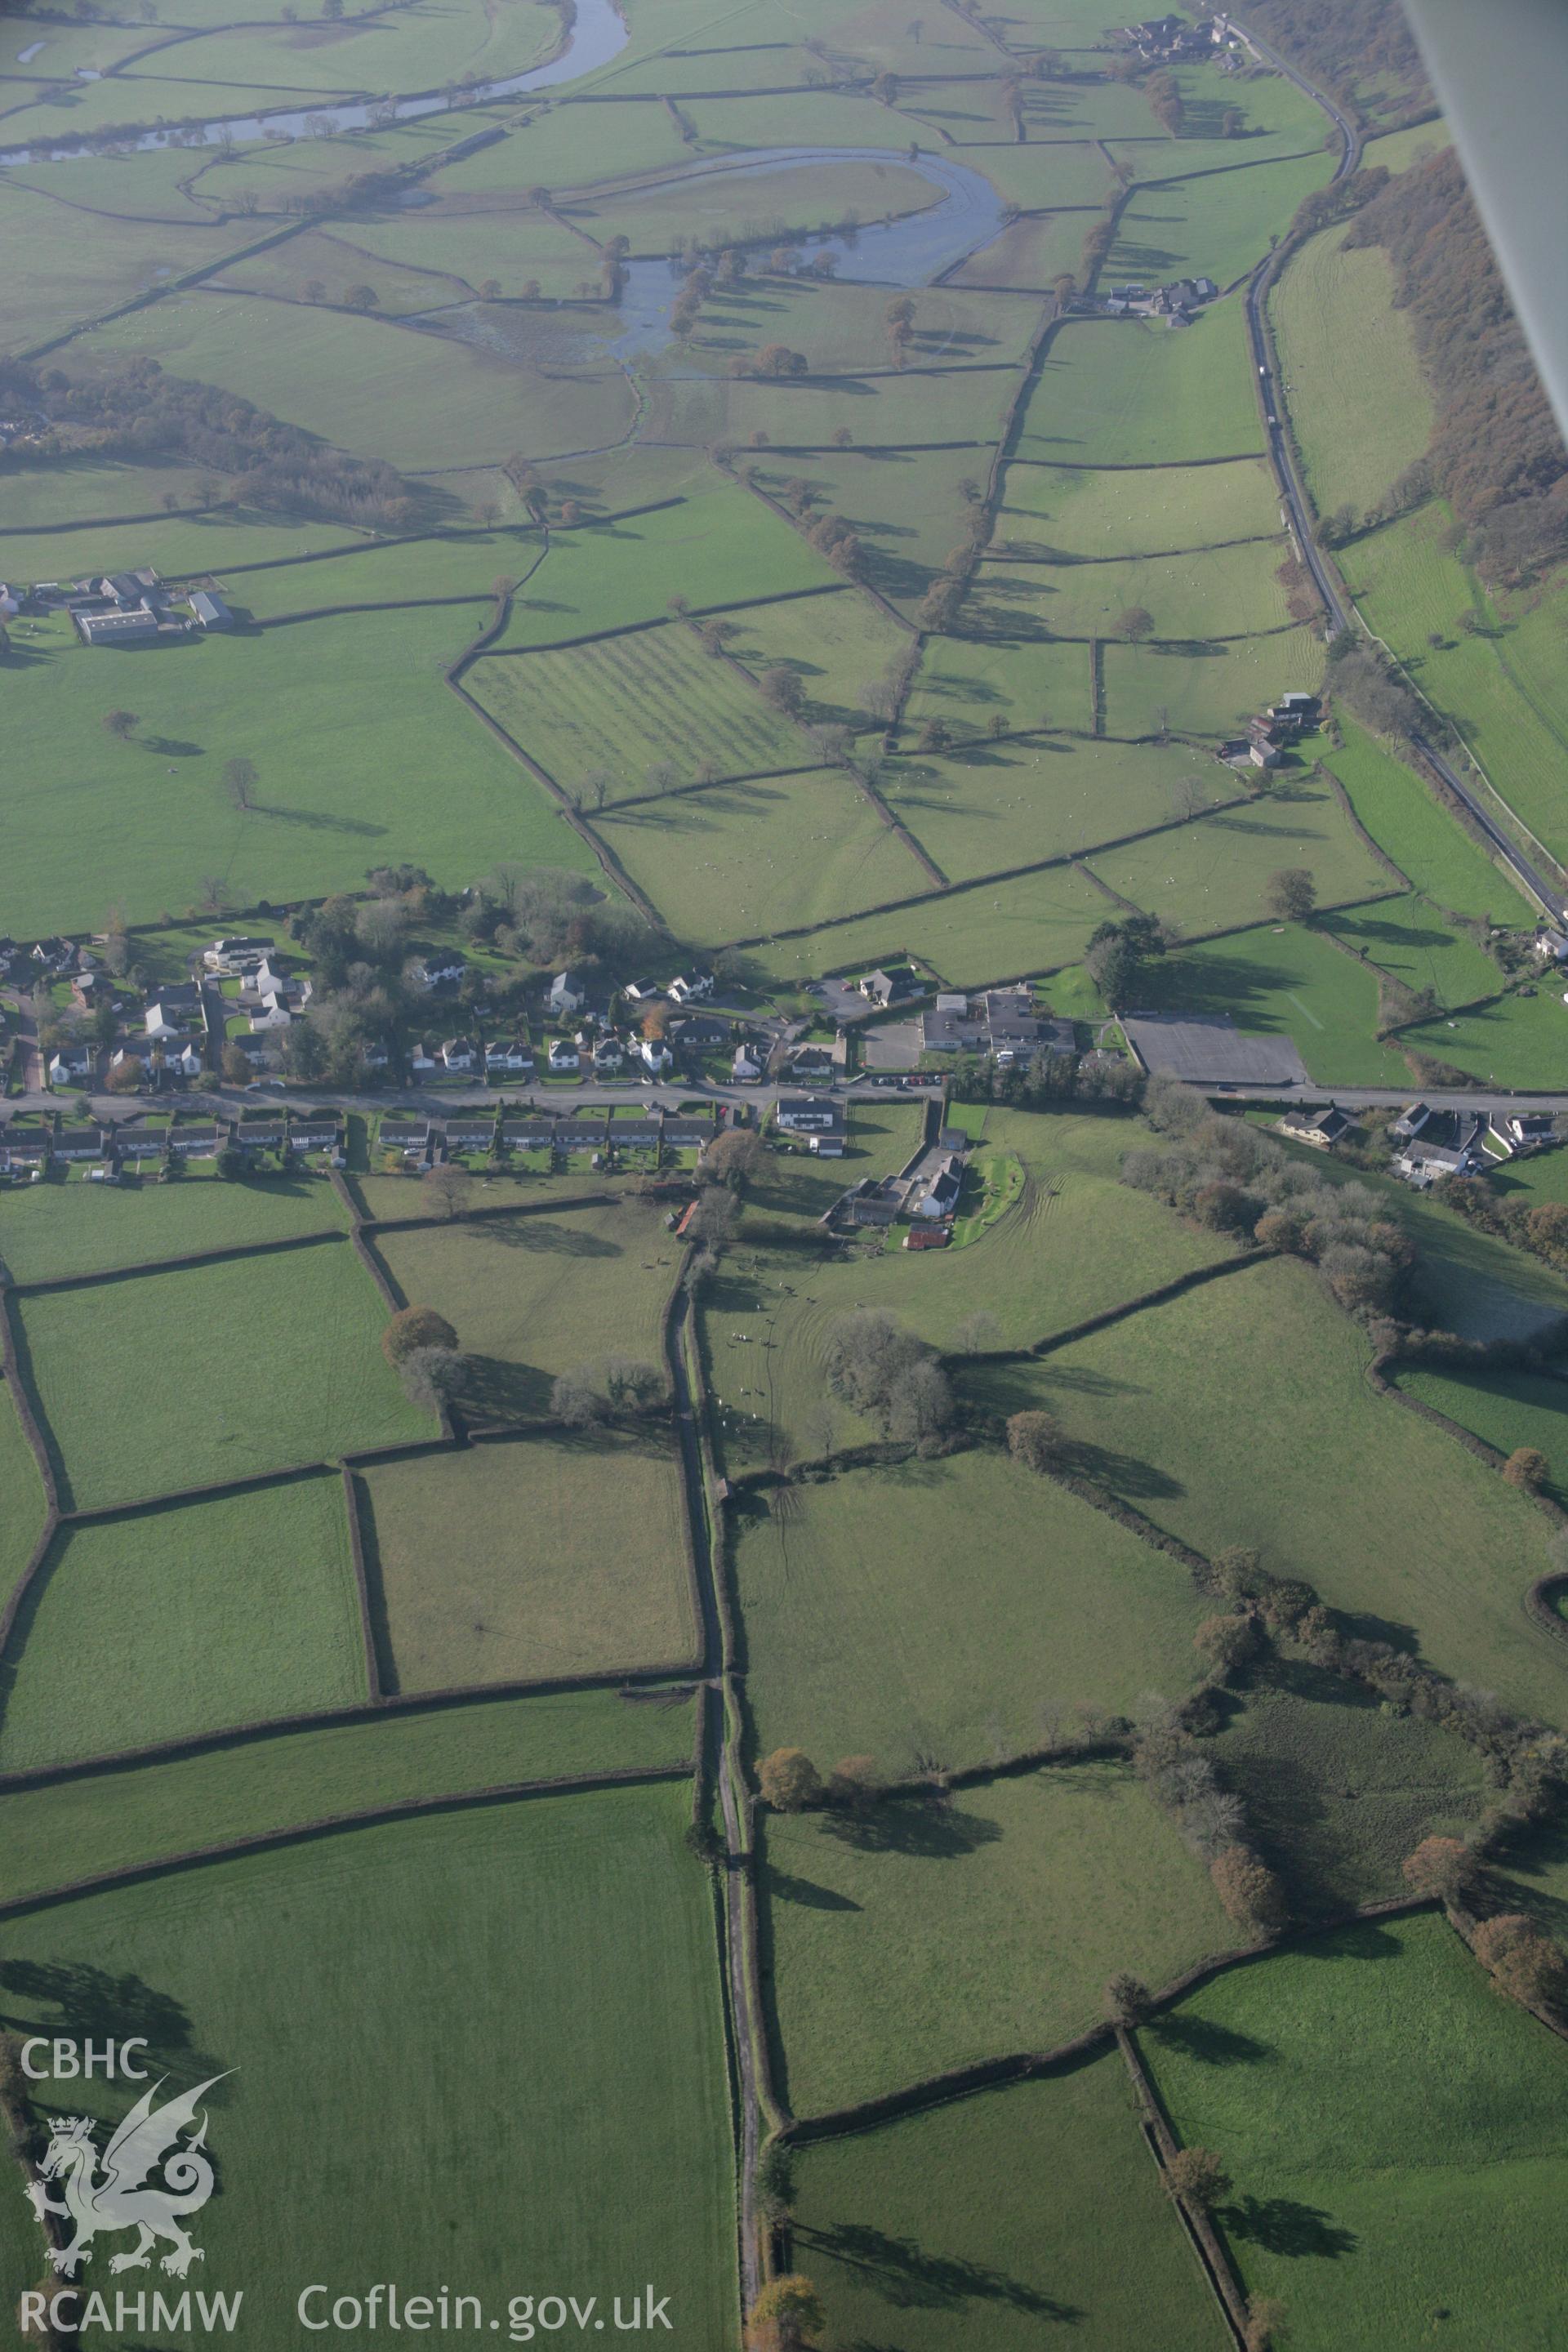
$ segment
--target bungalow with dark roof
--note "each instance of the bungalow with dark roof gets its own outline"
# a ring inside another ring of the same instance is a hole
[[[1331,1102],[1321,1108],[1294,1108],[1287,1111],[1279,1121],[1280,1132],[1291,1139],[1318,1149],[1330,1150],[1352,1129],[1353,1120]]]

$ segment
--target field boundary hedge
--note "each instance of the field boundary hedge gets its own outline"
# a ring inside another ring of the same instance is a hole
[[[248,1257],[276,1255],[352,1238],[342,1227],[332,1226],[316,1232],[244,1244],[223,1244],[174,1256],[101,1269],[98,1271],[12,1282],[8,1286],[16,1297],[25,1298],[119,1283],[142,1276],[195,1269],[216,1263]]]
[[[464,1811],[531,1799],[683,1780],[690,1776],[690,1762],[664,1766],[628,1767],[617,1771],[576,1774],[396,1801],[356,1812],[321,1816],[309,1822],[183,1851],[175,1854],[89,1875],[34,1895],[0,1901],[0,1920],[26,1916],[93,1893],[183,1873],[220,1861],[308,1843],[360,1829],[426,1815]]]

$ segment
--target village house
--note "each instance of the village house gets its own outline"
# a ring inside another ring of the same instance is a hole
[[[1532,951],[1538,960],[1543,963],[1568,964],[1568,934],[1552,928],[1546,928],[1536,934],[1531,943]]]
[[[383,1119],[380,1130],[380,1143],[384,1149],[402,1153],[405,1161],[419,1162],[428,1156],[432,1131],[429,1121],[423,1118],[387,1118]]]
[[[587,1001],[587,987],[582,977],[569,969],[555,975],[551,982],[548,992],[548,1003],[552,1013],[559,1019],[578,1013]]]
[[[671,979],[667,992],[671,1001],[678,1004],[708,1000],[712,996],[715,983],[714,975],[710,971],[695,969]]]
[[[50,1056],[47,1066],[47,1074],[52,1086],[69,1086],[84,1083],[91,1070],[91,1056],[88,1047],[78,1041],[68,1041],[60,1045]]]
[[[322,1151],[331,1154],[341,1151],[342,1136],[336,1116],[301,1113],[290,1113],[285,1146],[289,1153],[298,1154]]]
[[[439,1048],[439,1058],[444,1068],[451,1073],[466,1073],[474,1069],[478,1049],[472,1040],[461,1036],[446,1039]]]
[[[54,1155],[58,1160],[74,1163],[101,1160],[109,1144],[112,1142],[112,1131],[94,1126],[82,1128],[62,1128],[56,1138]]]
[[[819,1041],[812,1041],[795,1047],[785,1055],[781,1074],[785,1083],[808,1087],[831,1083],[836,1069],[831,1048]]]
[[[775,1111],[775,1124],[784,1133],[825,1133],[839,1129],[842,1124],[839,1107],[830,1097],[802,1095],[779,1097]]]
[[[408,976],[411,983],[427,992],[460,985],[467,970],[466,959],[453,950],[435,950],[410,965]]]
[[[199,1011],[200,992],[195,983],[182,983],[163,990],[156,999],[149,1003],[144,1018],[145,1034],[154,1040],[169,1040],[184,1034]]]
[[[1509,1113],[1492,1112],[1488,1124],[1488,1148],[1502,1158],[1519,1156],[1546,1148],[1557,1139],[1556,1121],[1551,1113]]]
[[[906,971],[890,972],[879,968],[866,974],[858,983],[860,991],[868,1000],[879,1006],[885,1008],[904,998],[919,993],[919,984],[912,974]]]
[[[761,1049],[752,1040],[747,1039],[736,1045],[731,1058],[731,1074],[733,1081],[745,1084],[757,1082],[763,1077],[764,1064]]]
[[[626,1057],[625,1049],[620,1041],[613,1036],[605,1036],[592,1048],[592,1062],[595,1073],[602,1076],[616,1074],[623,1068]]]
[[[638,1058],[647,1076],[656,1077],[662,1076],[673,1065],[673,1055],[668,1044],[662,1038],[652,1037],[640,1040],[638,1050]]]
[[[208,1121],[171,1128],[168,1137],[169,1151],[184,1159],[215,1157],[227,1139],[227,1125]]]
[[[534,1067],[534,1059],[531,1047],[521,1039],[492,1041],[486,1048],[485,1059],[487,1074],[509,1073],[531,1075]]]
[[[1486,1165],[1484,1144],[1488,1120],[1472,1110],[1436,1110],[1422,1101],[1409,1106],[1388,1130],[1404,1146],[1393,1162],[1394,1171],[1422,1190],[1453,1175],[1470,1175]]]
[[[580,1069],[580,1055],[578,1047],[573,1040],[559,1038],[551,1041],[548,1050],[547,1060],[549,1070],[553,1074],[574,1074]]]
[[[47,1169],[53,1155],[53,1139],[51,1133],[37,1129],[20,1129],[13,1125],[0,1130],[0,1159],[10,1172],[26,1174]]]
[[[622,992],[633,1003],[647,1003],[662,1000],[665,994],[664,984],[650,979],[642,979],[626,983]]]
[[[1291,1139],[1319,1149],[1330,1150],[1352,1129],[1353,1121],[1331,1102],[1325,1107],[1315,1109],[1297,1106],[1286,1112],[1279,1121],[1280,1132]]]
[[[468,1117],[449,1116],[445,1122],[445,1144],[447,1156],[489,1151],[495,1139],[495,1117],[491,1114]]]

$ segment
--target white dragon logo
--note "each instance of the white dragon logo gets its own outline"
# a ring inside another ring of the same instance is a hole
[[[183,2278],[193,2261],[205,2258],[180,2223],[205,2205],[216,2183],[212,2165],[203,2151],[207,2126],[205,2115],[192,2140],[180,2146],[177,2136],[193,2122],[200,2100],[223,2075],[212,2077],[153,2110],[153,2103],[163,2078],[150,2088],[112,2132],[103,2154],[101,2175],[90,2116],[55,2117],[46,2155],[26,2193],[40,2223],[47,2214],[72,2220],[75,2236],[66,2247],[49,2250],[55,2272],[72,2276],[91,2255],[90,2240],[99,2232],[136,2229],[140,2234],[135,2248],[110,2258],[111,2273],[147,2266],[155,2240],[169,2240],[173,2250],[161,2260],[163,2271]],[[63,2179],[64,2202],[50,2200],[45,2183]],[[164,2185],[142,2185],[160,2166]]]

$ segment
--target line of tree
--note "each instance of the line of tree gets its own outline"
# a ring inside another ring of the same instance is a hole
[[[358,459],[326,446],[229,390],[164,373],[155,360],[140,356],[102,373],[72,376],[54,364],[37,369],[16,362],[0,362],[0,400],[9,406],[41,411],[49,422],[45,434],[0,454],[0,472],[12,467],[46,465],[88,453],[143,462],[172,458],[228,478],[230,493],[255,506],[383,529],[405,528],[416,512],[416,493],[393,467],[379,460]],[[215,482],[210,504],[224,494]]]
[[[1506,585],[1523,582],[1568,551],[1568,454],[1522,335],[1456,154],[1450,149],[1400,174],[1353,219],[1344,242],[1348,247],[1379,245],[1394,266],[1396,304],[1407,313],[1437,410],[1432,440],[1412,479],[1395,486],[1395,501],[1408,503],[1429,488],[1451,503],[1463,532],[1463,549],[1486,576]]]

